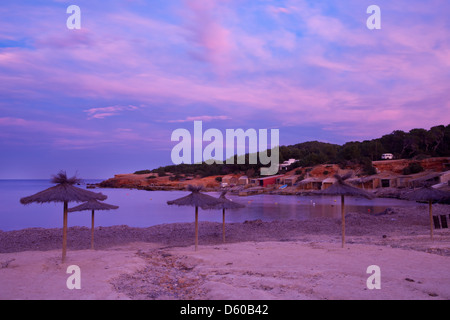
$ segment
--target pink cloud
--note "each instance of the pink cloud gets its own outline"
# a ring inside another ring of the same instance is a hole
[[[0,117],[0,127],[2,132],[7,132],[8,134],[4,135],[5,141],[12,139],[15,141],[19,140],[34,144],[36,137],[39,137],[39,142],[44,145],[50,145],[59,149],[74,150],[88,149],[108,145],[120,145],[129,146],[130,142],[142,142],[146,143],[153,142],[157,142],[162,139],[168,139],[159,135],[151,135],[147,134],[147,130],[136,131],[128,128],[119,128],[112,130],[94,130],[83,127],[77,127],[59,124],[49,121],[29,120],[21,118],[7,117]]]
[[[187,117],[186,119],[178,120],[170,120],[167,122],[172,123],[181,123],[185,122],[202,121],[206,122],[216,120],[227,120],[231,119],[230,117],[226,116],[196,116],[192,117]]]
[[[9,72],[0,73],[0,94],[44,99],[57,95],[87,99],[125,100],[164,104],[169,101],[168,112],[192,103],[201,103],[218,109],[224,118],[236,113],[265,115],[282,123],[300,125],[305,123],[350,120],[356,122],[363,119],[383,122],[383,117],[393,121],[406,121],[402,114],[415,113],[416,101],[426,101],[431,96],[446,97],[444,80],[449,77],[443,66],[448,66],[450,50],[446,36],[447,29],[424,25],[410,29],[403,27],[392,28],[382,36],[359,29],[349,27],[344,20],[324,15],[317,7],[311,8],[302,1],[303,7],[287,6],[290,18],[297,18],[305,26],[300,37],[287,26],[280,24],[278,29],[265,33],[255,33],[227,20],[228,16],[220,12],[225,2],[186,0],[181,15],[183,22],[179,25],[149,18],[129,12],[105,14],[99,22],[94,21],[85,33],[67,35],[68,44],[63,34],[57,31],[35,36],[36,50],[14,48],[2,50],[0,54],[0,66]],[[90,119],[102,119],[130,111],[126,106],[114,106],[84,110],[87,106],[80,106],[80,113],[85,112]],[[222,82],[205,76],[204,65],[192,60],[185,52],[192,53],[220,76],[238,74],[244,77]],[[314,84],[308,80],[318,70],[324,78]],[[290,53],[280,58],[273,53],[279,48]],[[188,117],[174,122],[212,119],[197,117]],[[282,16],[286,15],[284,8],[272,8]],[[20,27],[24,34],[33,33],[31,28]],[[333,55],[335,46],[339,47],[339,55]],[[71,47],[70,42],[81,44]],[[304,67],[311,69],[302,74]],[[243,107],[236,111],[236,105]],[[202,114],[200,109],[194,114]],[[446,119],[444,115],[436,119]]]
[[[94,46],[97,42],[93,39],[93,35],[91,31],[86,28],[81,29],[73,32],[67,32],[67,30],[57,30],[60,32],[53,32],[53,34],[39,34],[35,40],[34,45],[38,47],[46,47],[60,49],[70,49],[75,47],[84,46]]]
[[[9,127],[15,127],[20,128],[27,132],[54,134],[64,134],[84,136],[97,136],[101,133],[94,131],[88,131],[82,128],[71,127],[69,126],[57,124],[49,121],[29,120],[24,119],[20,118],[6,117],[2,117],[0,120],[0,126]]]
[[[124,111],[133,111],[138,109],[138,107],[131,105],[126,106],[122,106],[116,105],[118,106],[113,106],[97,108],[92,108],[87,110],[83,110],[89,115],[88,119],[102,119],[108,117],[117,115]]]
[[[283,7],[279,7],[269,6],[269,11],[275,14],[284,13],[288,14],[289,12],[290,14],[290,10],[287,8]]]
[[[213,66],[218,74],[222,74],[226,72],[227,64],[230,63],[230,53],[233,47],[232,36],[230,30],[224,27],[220,22],[219,16],[215,13],[221,9],[216,1],[192,0],[185,0],[185,5],[188,10],[184,14],[187,21],[187,28],[191,32],[189,39],[198,45],[199,51],[192,53],[198,58],[207,61]]]

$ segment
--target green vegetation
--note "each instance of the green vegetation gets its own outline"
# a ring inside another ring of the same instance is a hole
[[[134,174],[142,175],[143,174],[149,174],[153,172],[149,170],[142,170],[134,172]]]
[[[323,143],[315,141],[302,143],[291,146],[284,146],[280,148],[280,162],[291,158],[300,159],[299,165],[303,167],[308,166],[313,166],[318,164],[333,163],[342,165],[361,164],[369,173],[371,170],[371,161],[380,160],[383,153],[392,153],[396,159],[419,159],[429,157],[450,156],[450,125],[445,125],[433,127],[429,130],[421,129],[414,129],[408,132],[397,130],[387,135],[382,136],[381,138],[359,142],[348,142],[341,146],[333,144]]]
[[[403,169],[403,173],[404,175],[408,175],[418,173],[424,171],[424,169],[419,163],[415,162],[411,163],[407,167]]]
[[[365,174],[374,174],[375,170],[372,165],[372,161],[381,159],[382,153],[392,153],[396,159],[420,159],[431,157],[450,156],[450,124],[446,126],[442,125],[433,127],[429,130],[421,129],[413,129],[408,132],[397,130],[380,138],[358,142],[348,142],[341,146],[336,144],[325,143],[316,141],[305,142],[294,145],[280,147],[280,163],[291,158],[300,160],[291,166],[290,170],[300,167],[308,167],[320,164],[334,163],[344,167],[348,165],[361,165]],[[189,164],[171,165],[152,170],[137,171],[136,174],[157,173],[160,177],[171,173],[177,175],[206,177],[216,175],[223,175],[242,172],[248,175],[258,175],[262,164],[249,164],[249,155],[245,154],[245,164],[236,164],[238,157],[234,158],[234,164]],[[414,166],[405,168],[409,173],[419,172],[420,168]]]

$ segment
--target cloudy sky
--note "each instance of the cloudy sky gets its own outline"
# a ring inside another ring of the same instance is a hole
[[[77,0],[2,0],[0,11],[0,178],[46,178],[62,169],[71,174],[77,172],[81,178],[107,178],[117,174],[171,164],[170,152],[176,144],[170,140],[173,129],[184,128],[193,131],[193,120],[202,120],[204,129],[279,129],[281,146],[314,140],[341,144],[353,140],[373,139],[397,129],[427,128],[450,123],[450,2],[446,0],[369,0],[324,1],[316,0],[257,1],[235,0],[111,0],[107,1]],[[81,30],[69,30],[66,25],[68,5],[77,4],[81,10]],[[366,25],[368,6],[373,4],[381,8],[381,30],[369,30]]]

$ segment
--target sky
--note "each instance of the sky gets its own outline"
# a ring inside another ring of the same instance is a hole
[[[204,129],[279,129],[281,146],[314,140],[339,144],[377,138],[398,129],[406,131],[450,123],[450,2],[446,0],[348,0],[344,1],[298,0],[275,1],[215,0],[111,0],[107,1],[61,0],[3,0],[0,10],[0,179],[24,179],[47,178],[63,169],[82,178],[108,178],[114,175],[172,164],[171,151],[177,143],[170,140],[172,132],[179,127],[193,131],[194,121],[202,121]],[[367,28],[367,7],[375,4],[381,9],[381,30]],[[67,7],[77,5],[81,11],[81,29],[69,29]]]

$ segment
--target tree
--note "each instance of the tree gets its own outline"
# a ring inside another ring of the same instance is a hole
[[[253,178],[255,175],[255,170],[252,168],[248,169],[246,172],[246,176],[249,178]]]
[[[424,171],[424,168],[417,162],[413,162],[408,165],[408,167],[405,167],[403,170],[403,174],[406,175],[418,173]]]
[[[374,172],[369,160],[379,160],[383,153],[391,153],[397,158],[411,158],[437,156],[450,156],[450,124],[446,126],[442,125],[433,127],[429,130],[417,128],[413,129],[408,132],[397,130],[380,138],[361,142],[348,142],[341,146],[336,144],[325,143],[317,141],[310,141],[288,146],[280,146],[279,151],[279,159],[280,163],[291,158],[300,160],[291,167],[301,166],[305,167],[319,164],[336,163],[344,167],[350,164],[361,164],[366,172]],[[243,158],[245,163],[238,164],[236,155],[232,164],[215,164],[209,165],[205,163],[197,164],[181,164],[168,166],[152,170],[152,172],[163,175],[167,172],[185,174],[206,176],[217,175],[225,175],[231,173],[248,173],[252,169],[257,176],[263,166],[259,160],[254,164],[249,163],[250,155],[246,154]],[[140,172],[148,172],[144,170]]]
[[[381,145],[382,145],[385,152],[392,153],[397,158],[401,158],[403,153],[404,143],[405,136],[407,135],[404,131],[398,130],[396,130],[390,134],[382,136],[380,139]]]
[[[347,142],[349,143],[344,144],[338,155],[339,159],[348,160],[352,160],[359,159],[361,155],[359,144],[361,143],[357,142]]]

